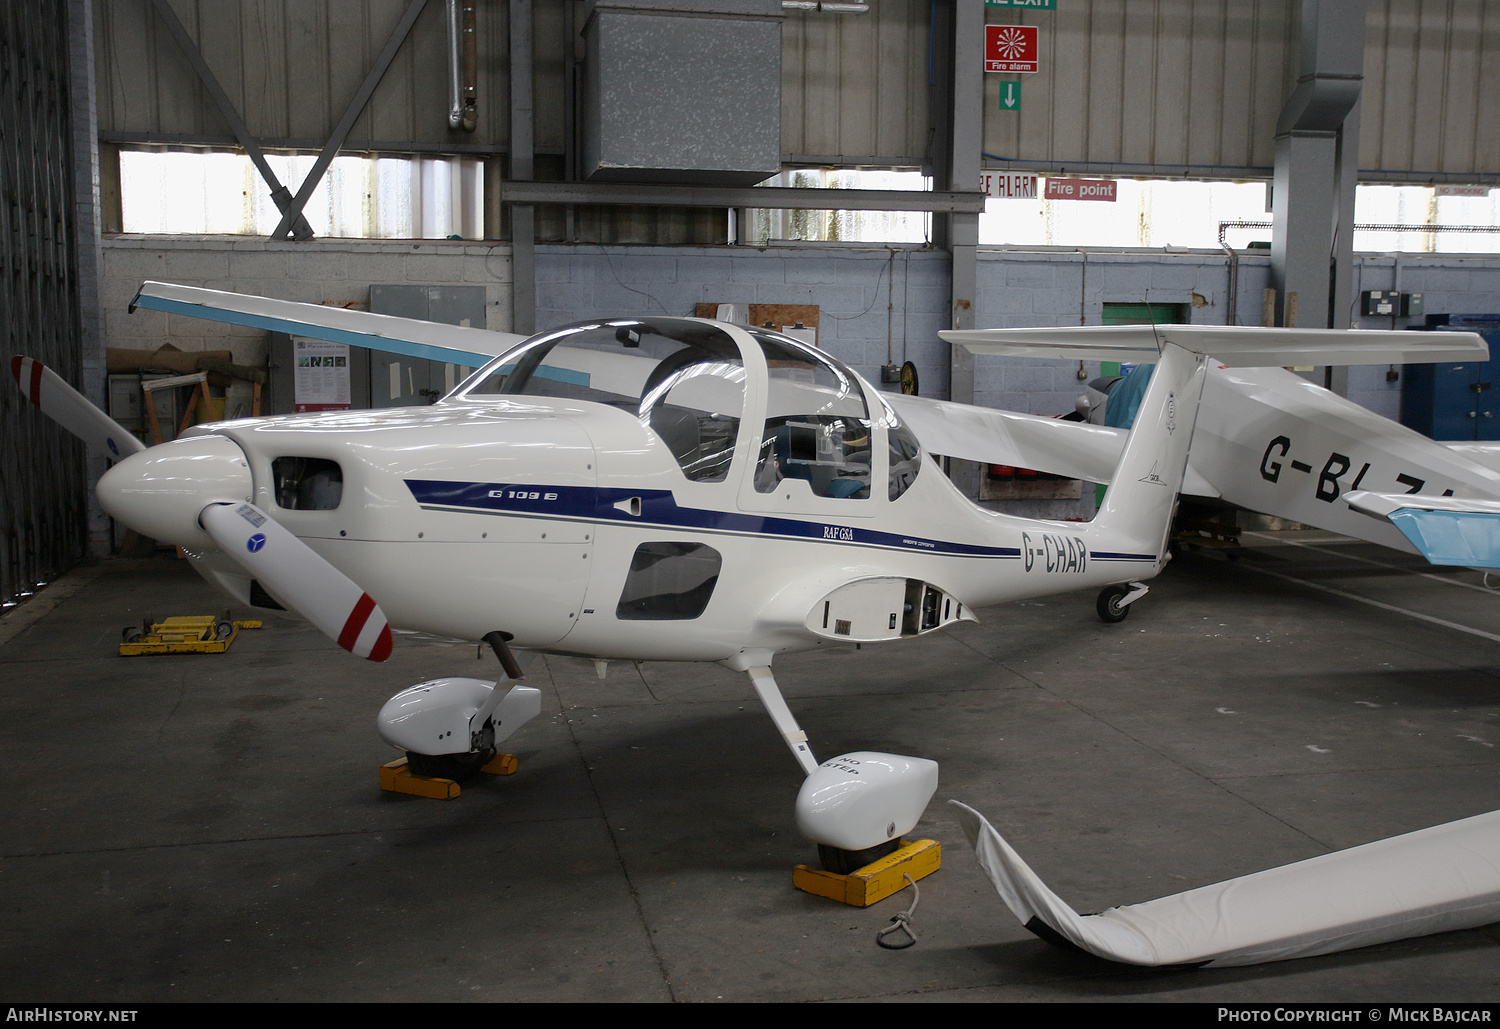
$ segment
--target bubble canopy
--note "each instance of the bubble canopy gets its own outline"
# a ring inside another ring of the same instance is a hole
[[[873,423],[860,379],[846,366],[798,340],[770,330],[737,325],[744,337],[720,323],[699,319],[665,317],[582,321],[534,336],[483,367],[446,398],[471,401],[526,396],[598,403],[631,413],[664,440],[689,480],[720,483],[726,479],[745,411],[748,378],[764,375],[766,408],[759,436],[754,488],[764,494],[785,478],[804,478],[816,496],[856,500],[869,498],[873,450],[895,418],[887,411]],[[900,429],[906,484],[915,473],[910,466],[917,447],[906,430]]]

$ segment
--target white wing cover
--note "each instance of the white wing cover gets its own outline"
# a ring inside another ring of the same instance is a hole
[[[1142,966],[1199,965],[1243,965],[1324,954],[1406,938],[1483,925],[1500,920],[1500,812],[1493,812],[1276,868],[1145,903],[1111,908],[1096,915],[1079,915],[1039,879],[985,818],[965,805],[952,801],[979,861],[1008,909],[1035,933],[1107,959]]]

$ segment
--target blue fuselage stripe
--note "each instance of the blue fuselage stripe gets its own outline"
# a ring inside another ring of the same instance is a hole
[[[477,513],[675,528],[869,546],[950,556],[1017,560],[1020,549],[941,541],[851,526],[749,513],[679,507],[670,490],[632,490],[613,488],[521,485],[408,479],[405,483],[421,507]],[[639,515],[630,513],[635,501],[639,503]]]

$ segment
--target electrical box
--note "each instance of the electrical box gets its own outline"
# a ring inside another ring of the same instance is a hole
[[[1364,316],[1407,317],[1415,317],[1424,315],[1423,294],[1397,291],[1366,291],[1361,294],[1362,300],[1361,312]]]
[[[749,186],[781,171],[782,6],[779,0],[589,0],[582,34],[587,48],[582,99],[583,175],[593,181],[678,182],[725,186]]]

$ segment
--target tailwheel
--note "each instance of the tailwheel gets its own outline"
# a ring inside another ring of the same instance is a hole
[[[897,838],[864,850],[847,850],[823,844],[818,845],[820,861],[825,870],[841,875],[849,875],[866,866],[896,851],[901,846],[901,840]]]
[[[496,755],[493,748],[459,754],[429,755],[406,751],[408,767],[413,774],[424,777],[449,779],[458,782],[466,781],[476,775]]]
[[[1130,607],[1122,602],[1130,591],[1126,585],[1117,584],[1106,587],[1099,593],[1096,603],[1096,609],[1099,616],[1105,623],[1117,623],[1122,621],[1129,615]]]

